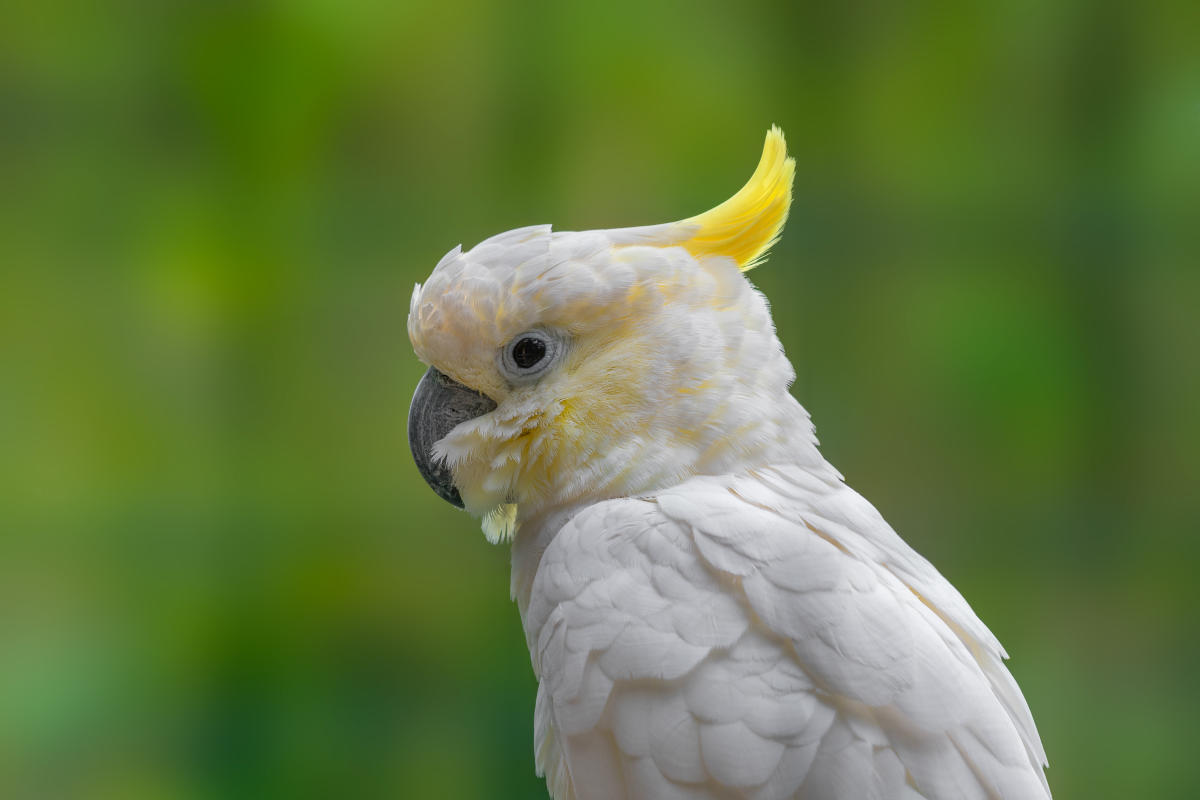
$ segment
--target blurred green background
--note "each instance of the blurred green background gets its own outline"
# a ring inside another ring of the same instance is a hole
[[[675,4],[615,1],[596,11],[557,2],[43,2],[6,7],[0,36],[0,796],[7,798],[543,798],[532,768],[533,674],[508,589],[507,553],[423,485],[408,455],[404,417],[420,372],[404,331],[410,290],[448,249],[520,225],[550,221],[563,230],[682,219],[724,200],[750,174],[769,123],[783,126],[798,166],[792,220],[771,261],[750,276],[767,294],[827,456],[960,588],[1008,648],[1048,749],[1057,798],[1195,797],[1200,790],[1197,732],[1200,391],[1200,13],[1194,3]]]

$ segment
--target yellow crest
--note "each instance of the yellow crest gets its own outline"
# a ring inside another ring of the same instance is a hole
[[[743,272],[764,262],[768,251],[779,239],[790,208],[795,165],[794,159],[787,157],[784,135],[778,126],[773,125],[767,133],[760,162],[750,179],[735,195],[716,207],[680,223],[693,227],[695,232],[680,244],[696,257],[725,256],[733,258]]]

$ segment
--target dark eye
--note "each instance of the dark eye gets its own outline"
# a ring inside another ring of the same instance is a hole
[[[498,364],[503,375],[511,382],[517,385],[528,383],[538,378],[554,364],[562,349],[563,338],[553,332],[540,329],[532,329],[517,335],[510,340],[499,353]]]
[[[512,349],[513,362],[521,369],[528,369],[533,367],[545,357],[547,351],[546,344],[543,340],[530,337],[525,337],[518,340]]]

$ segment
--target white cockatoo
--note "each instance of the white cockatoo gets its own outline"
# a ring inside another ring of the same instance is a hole
[[[430,367],[417,389],[409,419],[410,442],[422,475],[443,498],[481,517],[489,540],[512,542],[512,585],[539,685],[534,713],[535,763],[556,800],[639,798],[922,798],[942,800],[1048,798],[1046,759],[1029,707],[1002,661],[1006,652],[951,584],[905,542],[820,454],[808,414],[788,392],[795,374],[776,336],[766,301],[742,273],[762,261],[788,217],[794,168],[779,128],[770,129],[757,171],[735,196],[706,213],[677,223],[587,232],[554,232],[549,225],[520,228],[446,255],[412,297],[407,329],[416,353]]]

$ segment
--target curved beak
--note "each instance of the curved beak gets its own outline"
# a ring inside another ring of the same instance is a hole
[[[420,473],[439,496],[459,508],[465,507],[458,489],[453,485],[453,474],[445,464],[433,456],[433,445],[460,424],[496,409],[496,403],[488,397],[457,382],[431,367],[419,382],[411,404],[408,420],[408,434],[411,451]]]

